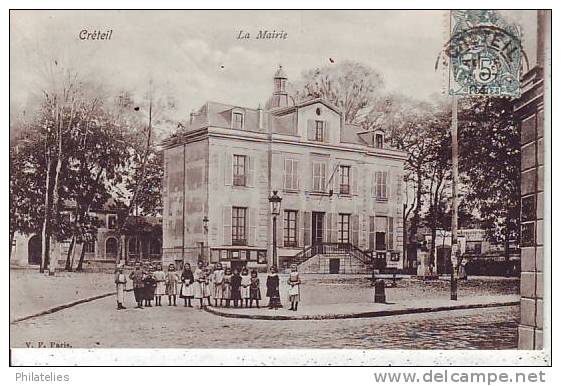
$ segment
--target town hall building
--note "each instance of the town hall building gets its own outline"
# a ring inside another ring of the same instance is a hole
[[[367,132],[358,126],[347,124],[341,111],[323,98],[296,102],[286,92],[287,77],[282,67],[274,75],[273,94],[265,108],[251,108],[208,102],[193,114],[186,128],[164,141],[163,228],[163,261],[194,264],[199,260],[235,267],[246,266],[263,270],[276,263],[282,268],[296,262],[304,272],[335,273],[365,272],[371,267],[369,259],[382,258],[389,264],[400,264],[403,248],[403,219],[402,196],[403,166],[407,154],[386,145],[383,128]],[[270,199],[274,191],[282,199],[274,233]],[[273,261],[273,234],[275,234],[279,260]]]

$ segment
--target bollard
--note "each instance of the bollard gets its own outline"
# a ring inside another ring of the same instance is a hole
[[[376,281],[374,287],[375,287],[375,291],[374,302],[377,303],[386,303],[385,288],[385,284],[384,280],[381,279]]]

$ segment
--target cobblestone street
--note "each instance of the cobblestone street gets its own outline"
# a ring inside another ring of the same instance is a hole
[[[517,340],[518,307],[506,307],[373,318],[317,321],[267,321],[224,318],[196,309],[187,309],[182,306],[169,307],[164,300],[164,306],[138,310],[130,308],[122,311],[115,310],[114,298],[110,297],[77,306],[52,314],[11,325],[11,347],[37,347],[39,342],[65,344],[78,348],[335,348],[370,349],[515,349]]]

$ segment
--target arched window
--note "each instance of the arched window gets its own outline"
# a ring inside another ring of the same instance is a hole
[[[106,257],[114,257],[117,255],[118,251],[118,243],[116,238],[114,237],[110,237],[106,239],[105,246]]]

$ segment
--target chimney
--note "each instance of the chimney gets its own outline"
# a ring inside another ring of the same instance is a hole
[[[257,109],[258,117],[258,129],[262,129],[263,127],[263,111],[260,103]]]

